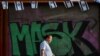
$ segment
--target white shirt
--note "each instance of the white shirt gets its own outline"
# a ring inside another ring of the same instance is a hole
[[[44,49],[45,55],[46,56],[53,56],[53,54],[49,45],[47,41],[44,40],[40,45],[40,50],[43,49]],[[41,54],[41,51],[40,52]]]

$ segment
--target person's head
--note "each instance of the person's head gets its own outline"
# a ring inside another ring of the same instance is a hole
[[[43,38],[49,43],[51,43],[52,39],[52,35],[47,35]]]

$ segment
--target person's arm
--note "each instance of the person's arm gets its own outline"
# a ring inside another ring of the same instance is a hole
[[[41,49],[41,51],[40,56],[45,56],[45,54],[44,49]]]
[[[46,56],[45,53],[46,45],[43,41],[40,45],[40,56]]]

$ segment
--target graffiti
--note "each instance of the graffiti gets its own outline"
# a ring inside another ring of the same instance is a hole
[[[16,23],[10,23],[10,33],[11,37],[12,49],[12,55],[15,56],[13,55],[17,56],[15,55],[22,56],[39,56],[39,43],[43,40],[43,36],[45,36],[47,34],[53,35],[53,40],[51,44],[49,45],[51,46],[53,51],[56,56],[89,56],[93,55],[96,56],[94,55],[98,56],[99,54],[97,52],[95,47],[91,44],[93,42],[89,42],[92,40],[87,41],[89,40],[85,38],[86,33],[85,35],[84,35],[87,25],[88,27],[89,21],[83,21],[77,22],[73,27],[72,21],[68,21],[60,23],[58,22],[48,22],[42,23],[44,22],[40,22],[36,21],[38,22],[32,22],[32,24],[30,25],[25,24],[21,26],[20,26]],[[91,37],[90,35],[89,37]]]

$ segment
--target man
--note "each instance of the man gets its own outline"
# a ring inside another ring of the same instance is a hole
[[[40,44],[40,56],[54,56],[51,49],[49,45],[49,42],[50,44],[52,40],[52,36],[51,35],[47,35],[44,37],[44,41]]]

